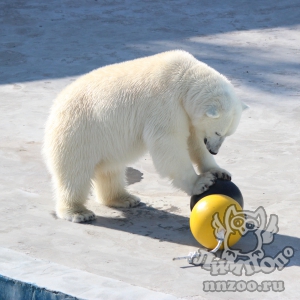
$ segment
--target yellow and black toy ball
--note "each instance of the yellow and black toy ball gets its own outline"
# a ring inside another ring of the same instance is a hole
[[[218,242],[215,235],[215,229],[212,224],[213,216],[218,212],[218,217],[226,231],[230,229],[226,227],[226,223],[230,225],[231,221],[230,219],[225,222],[224,217],[229,206],[233,205],[235,206],[235,210],[241,212],[243,208],[243,198],[241,193],[237,186],[230,181],[227,181],[218,179],[215,185],[211,186],[209,190],[204,193],[199,195],[195,195],[191,197],[191,206],[190,227],[193,235],[200,244],[209,249],[213,249],[217,246]],[[240,230],[236,230],[228,236],[228,242],[229,247],[233,246],[242,236]],[[223,250],[223,245],[219,248]],[[234,216],[230,216],[231,220]]]

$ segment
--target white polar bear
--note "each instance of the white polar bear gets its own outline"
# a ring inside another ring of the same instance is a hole
[[[126,165],[135,161],[148,150],[159,174],[170,179],[174,186],[190,195],[203,193],[218,178],[222,177],[230,180],[230,174],[217,165],[212,155],[217,153],[224,139],[236,130],[245,105],[237,99],[232,85],[226,78],[185,51],[175,50],[143,58],[99,68],[81,77],[63,90],[56,99],[45,128],[44,154],[49,170],[52,175],[56,194],[56,212],[58,217],[75,222],[82,222],[94,219],[95,215],[84,206],[91,184],[95,189],[97,199],[112,207],[133,207],[139,203],[140,199],[125,190],[125,173]],[[194,171],[193,162],[197,166],[200,176]]]

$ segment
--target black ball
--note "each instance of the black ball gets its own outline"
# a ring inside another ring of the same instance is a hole
[[[239,203],[242,208],[244,204],[243,197],[238,187],[231,181],[221,179],[217,179],[216,183],[211,186],[208,190],[201,194],[192,196],[190,202],[190,209],[192,210],[196,203],[203,198],[210,195],[217,194],[221,194],[229,197],[233,199]]]

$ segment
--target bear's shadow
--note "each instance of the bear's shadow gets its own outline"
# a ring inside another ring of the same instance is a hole
[[[123,213],[121,218],[112,218],[100,216],[97,216],[95,221],[89,222],[90,225],[103,227],[115,230],[123,231],[138,235],[144,236],[164,242],[172,243],[190,246],[197,248],[201,247],[191,234],[189,224],[189,218],[171,212],[172,207],[168,210],[160,210],[147,205],[142,202],[138,207],[119,210]],[[294,255],[290,260],[288,266],[300,266],[300,257],[299,252],[300,238],[277,233],[274,236],[274,240],[271,244],[262,246],[266,257],[269,256],[273,258],[279,253],[283,251],[284,248],[288,246],[294,248]],[[251,248],[255,249],[256,243],[252,236],[246,235],[235,245],[243,251],[250,251]],[[178,253],[178,255],[186,255],[189,253]]]
[[[122,216],[117,218],[109,217],[97,216],[95,221],[87,223],[90,225],[103,227],[115,230],[124,231],[158,240],[161,242],[167,242],[195,247],[195,250],[200,247],[199,243],[195,240],[190,231],[189,222],[189,218],[175,213],[178,209],[174,205],[166,210],[162,208],[162,210],[142,203],[135,208],[125,209],[117,209],[122,212]],[[294,248],[294,255],[290,260],[288,266],[300,266],[300,256],[298,251],[300,244],[300,238],[276,233],[272,243],[268,245],[264,245],[263,249],[266,256],[274,257],[287,246]],[[256,242],[251,235],[246,235],[235,245],[243,251],[249,251],[255,248]],[[127,172],[127,177],[128,183],[133,182],[141,181],[143,174],[137,170],[130,168]],[[178,255],[186,255],[189,253],[178,253]],[[280,222],[279,227],[280,230]]]
[[[126,177],[127,185],[130,185],[139,182],[143,179],[143,173],[138,170],[135,169],[131,167],[127,167],[126,170]]]

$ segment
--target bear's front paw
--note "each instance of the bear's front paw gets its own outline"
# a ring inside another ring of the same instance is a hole
[[[214,175],[219,179],[222,179],[231,181],[231,177],[232,177],[230,173],[227,171],[223,169],[219,168],[215,168],[208,171],[210,172]]]
[[[67,220],[72,222],[79,223],[95,220],[96,217],[94,213],[91,211],[87,209],[84,208],[79,210],[77,209],[58,209],[57,208],[56,213],[59,218]]]
[[[208,190],[210,186],[214,184],[216,181],[216,176],[214,175],[210,172],[206,172],[198,176],[198,178],[194,186],[192,193],[192,195],[198,195]]]
[[[129,194],[124,194],[126,195],[122,195],[112,201],[110,201],[107,205],[111,207],[122,208],[126,208],[138,206],[140,203],[140,199],[137,197],[133,195]]]

